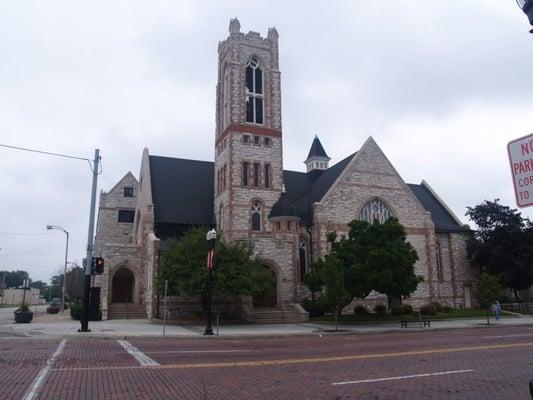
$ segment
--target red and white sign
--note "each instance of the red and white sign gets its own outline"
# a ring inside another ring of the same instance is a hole
[[[213,268],[214,266],[215,250],[214,246],[212,249],[208,250],[207,265],[207,269],[209,270]]]
[[[533,134],[511,141],[508,145],[508,151],[515,192],[516,200],[518,207],[525,207],[533,205]]]

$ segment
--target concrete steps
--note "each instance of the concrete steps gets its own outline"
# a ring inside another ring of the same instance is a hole
[[[108,314],[108,319],[147,319],[147,316],[145,306],[131,303],[128,304],[124,303],[113,303],[109,305]]]
[[[251,322],[259,324],[273,324],[294,323],[298,323],[305,322],[308,318],[295,310],[259,309],[255,309],[251,314]]]

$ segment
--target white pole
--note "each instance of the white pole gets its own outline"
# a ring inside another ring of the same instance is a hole
[[[64,312],[65,308],[65,302],[66,282],[67,264],[68,254],[69,234],[69,232],[65,230],[64,231],[66,235],[66,246],[65,255],[64,272],[62,286],[62,291],[61,308],[61,312]]]

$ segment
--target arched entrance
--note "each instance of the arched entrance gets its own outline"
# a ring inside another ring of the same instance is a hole
[[[276,308],[277,304],[277,279],[275,271],[267,265],[263,265],[258,272],[259,277],[258,282],[253,294],[253,302],[254,308]]]
[[[133,303],[134,281],[134,275],[129,269],[125,268],[121,268],[114,274],[112,282],[112,303]]]

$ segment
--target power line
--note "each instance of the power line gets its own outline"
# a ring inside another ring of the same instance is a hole
[[[56,237],[52,237],[51,239],[37,246],[31,248],[25,251],[17,253],[5,254],[0,253],[0,257],[7,257],[5,258],[16,256],[34,253],[38,250],[46,246],[56,239]]]
[[[87,161],[92,172],[94,173],[93,167],[91,163],[91,160],[87,158],[70,155],[59,153],[50,152],[46,151],[27,148],[3,144],[0,144],[0,147],[3,147],[18,150],[31,152],[41,154],[72,159]],[[100,162],[100,167],[98,172],[96,174],[98,175],[102,173],[102,167]]]
[[[51,235],[51,233],[36,233],[18,232],[0,232],[0,236],[38,236]]]

